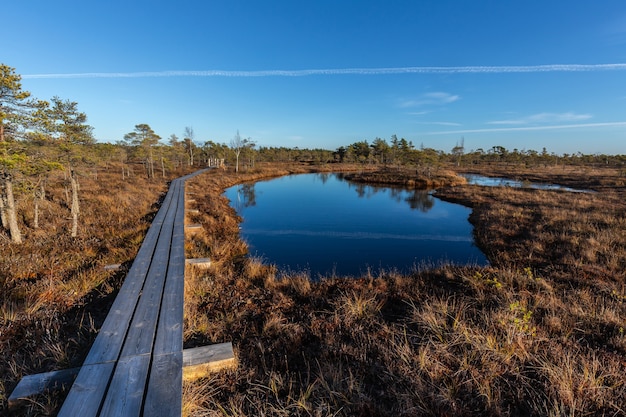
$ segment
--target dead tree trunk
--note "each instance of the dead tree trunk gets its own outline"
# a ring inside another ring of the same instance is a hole
[[[6,197],[4,190],[4,184],[0,182],[0,213],[1,225],[3,229],[8,230],[8,219],[6,209],[7,206]]]
[[[39,227],[39,197],[36,195],[34,199],[34,213],[33,224],[33,228],[38,229]]]
[[[44,179],[40,176],[38,183],[35,186],[33,202],[34,204],[34,211],[33,228],[38,229],[39,227],[39,213],[40,203],[45,200],[45,190]]]
[[[16,208],[13,191],[13,187],[11,175],[7,172],[3,172],[0,179],[2,192],[1,192],[4,202],[2,211],[5,212],[7,225],[11,238],[11,242],[18,244],[22,243],[21,235],[17,221],[17,217]]]
[[[78,195],[79,187],[73,169],[70,169],[70,180],[72,193],[71,214],[72,218],[72,222],[71,237],[76,237],[78,228],[78,217],[80,212]]]

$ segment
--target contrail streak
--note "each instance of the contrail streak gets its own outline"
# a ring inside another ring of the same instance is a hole
[[[429,135],[457,134],[470,133],[478,133],[501,132],[526,131],[552,130],[557,129],[571,129],[576,128],[599,127],[613,127],[626,126],[626,122],[601,122],[597,123],[571,124],[558,125],[538,126],[515,127],[501,128],[482,128],[478,129],[456,130],[441,131],[427,132],[422,134]]]
[[[404,74],[457,74],[470,73],[487,74],[520,73],[569,72],[626,71],[626,63],[615,63],[613,64],[563,64],[524,66],[468,66],[446,67],[406,67],[384,68],[356,68],[322,69],[282,70],[239,71],[221,70],[189,71],[124,72],[59,73],[43,74],[32,74],[22,75],[22,79],[64,79],[87,78],[138,78],[161,77],[297,77],[321,75],[331,76],[336,75],[381,75]]]

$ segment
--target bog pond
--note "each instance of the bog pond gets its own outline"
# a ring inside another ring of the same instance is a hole
[[[242,218],[240,234],[249,246],[249,254],[260,258],[266,263],[275,264],[282,273],[307,271],[313,279],[323,276],[361,276],[369,271],[374,274],[382,270],[395,270],[405,273],[413,270],[445,263],[486,265],[488,261],[484,255],[474,244],[471,225],[468,220],[470,208],[440,200],[427,191],[358,184],[344,180],[342,174],[326,174],[293,175],[269,180],[237,185],[226,190],[225,195]]]
[[[590,190],[575,189],[557,184],[549,184],[515,180],[507,178],[495,177],[490,177],[473,174],[459,174],[464,177],[470,185],[491,186],[497,187],[498,186],[518,188],[531,188],[545,190],[556,190],[580,193],[588,193]]]

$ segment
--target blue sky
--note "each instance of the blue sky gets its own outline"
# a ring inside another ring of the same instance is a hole
[[[449,151],[463,138],[467,150],[497,146],[522,150],[547,148],[548,152],[626,154],[626,3],[622,0],[519,1],[383,0],[378,1],[304,0],[118,1],[27,0],[3,4],[0,32],[0,60],[22,74],[22,86],[40,100],[56,96],[78,102],[79,109],[87,114],[98,141],[119,141],[139,123],[148,123],[164,140],[172,134],[182,137],[185,126],[193,127],[198,144],[208,140],[228,143],[237,132],[254,140],[258,145],[332,149],[361,140],[388,139],[394,134],[422,146]]]

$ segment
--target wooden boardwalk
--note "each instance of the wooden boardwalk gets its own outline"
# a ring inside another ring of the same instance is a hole
[[[160,209],[150,227],[139,251],[86,359],[81,367],[58,416],[180,416],[182,408],[183,352],[183,319],[185,256],[184,250],[185,232],[185,181],[201,171],[173,181]],[[221,345],[220,350],[231,348],[225,360],[232,356],[232,344]],[[186,356],[193,357],[199,355],[189,350]],[[59,373],[66,378],[72,370]],[[39,378],[39,382],[48,380],[48,376]],[[200,361],[196,360],[191,365],[197,366]]]

